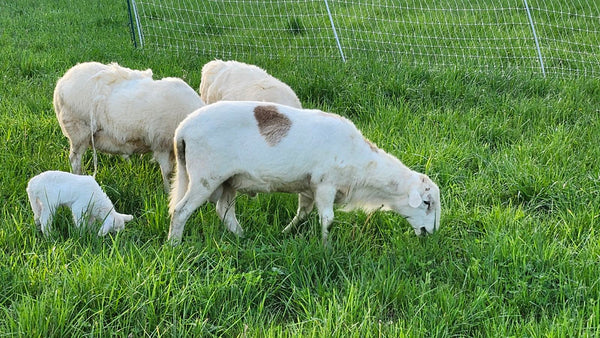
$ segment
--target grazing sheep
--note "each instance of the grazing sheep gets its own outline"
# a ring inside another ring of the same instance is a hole
[[[173,135],[178,124],[191,112],[204,105],[198,94],[182,80],[177,78],[164,78],[160,80],[152,80],[152,70],[140,71],[122,67],[115,63],[107,65],[95,62],[79,63],[67,71],[63,77],[58,80],[54,93],[54,108],[63,133],[70,140],[70,153],[69,157],[73,173],[82,174],[81,162],[83,154],[90,145],[102,152],[127,155],[138,153],[152,152],[161,169],[165,190],[169,188],[169,177],[173,167]]]
[[[103,236],[112,231],[121,231],[124,227],[124,223],[132,220],[133,216],[116,212],[112,203],[108,197],[102,190],[93,177],[77,175],[59,171],[46,171],[34,177],[30,180],[26,189],[33,212],[36,224],[40,226],[44,235],[48,235],[52,223],[53,215],[60,206],[68,206],[71,210],[75,224],[79,228],[86,220],[89,226],[96,220],[103,221],[97,236]]]
[[[439,227],[441,211],[439,188],[426,175],[410,170],[396,158],[379,149],[364,137],[350,121],[340,116],[315,110],[304,110],[271,103],[253,102],[228,102],[224,101],[203,107],[190,115],[180,124],[175,133],[176,172],[170,198],[171,223],[168,238],[174,245],[180,241],[186,221],[195,210],[206,201],[216,202],[216,211],[230,231],[241,237],[244,233],[235,216],[235,192],[279,192],[300,193],[297,214],[283,232],[288,232],[308,215],[315,205],[318,211],[322,228],[322,242],[326,244],[329,228],[334,218],[333,203],[341,205],[345,210],[362,209],[369,211],[381,209],[394,211],[405,217],[417,235],[435,232]]]
[[[214,60],[207,63],[203,66],[202,71],[201,82],[199,90],[201,97],[206,104],[210,104],[219,101],[258,101],[273,102],[298,108],[302,108],[299,99],[291,88],[287,85],[269,74],[264,70],[256,66],[234,61],[230,61]]]

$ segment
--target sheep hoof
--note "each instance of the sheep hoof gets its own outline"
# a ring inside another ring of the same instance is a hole
[[[170,238],[172,239],[168,239],[167,243],[171,246],[174,247],[175,247],[181,244],[181,239]]]

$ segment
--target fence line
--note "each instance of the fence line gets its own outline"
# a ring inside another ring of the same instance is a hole
[[[201,53],[213,58],[244,58],[254,55],[278,56],[287,55],[299,58],[332,58],[338,55],[344,60],[362,58],[440,67],[452,66],[485,69],[518,69],[543,74],[598,76],[600,72],[600,2],[593,0],[566,2],[559,0],[500,0],[492,2],[485,0],[441,0],[433,3],[428,0],[408,0],[401,3],[390,0],[130,0],[137,25],[131,21],[131,29],[137,31],[141,46],[164,51]]]

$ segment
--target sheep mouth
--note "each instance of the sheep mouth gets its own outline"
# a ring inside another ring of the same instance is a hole
[[[430,231],[429,232],[425,226],[418,228],[414,228],[415,234],[419,237],[425,237],[429,235],[434,235],[432,234],[436,231],[434,229]]]
[[[419,237],[424,237],[429,234],[428,233],[425,227],[420,227],[422,228],[414,228],[415,234]]]

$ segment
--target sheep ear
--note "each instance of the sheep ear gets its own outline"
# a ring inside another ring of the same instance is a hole
[[[422,202],[422,198],[417,189],[412,189],[409,194],[409,206],[416,208],[420,206]]]
[[[120,214],[122,217],[124,221],[124,222],[128,222],[132,220],[133,218],[133,216],[128,214]]]

